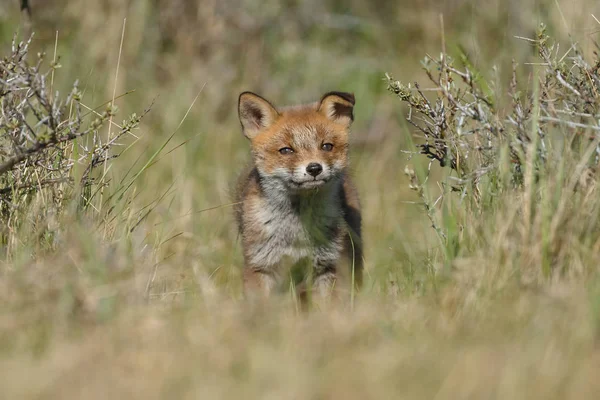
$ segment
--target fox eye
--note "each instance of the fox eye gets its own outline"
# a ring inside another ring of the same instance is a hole
[[[284,148],[279,149],[279,153],[283,155],[286,155],[294,153],[294,150],[292,148],[288,147],[284,147]]]
[[[322,145],[322,150],[329,152],[330,151],[333,149],[333,144],[329,143],[326,143]]]

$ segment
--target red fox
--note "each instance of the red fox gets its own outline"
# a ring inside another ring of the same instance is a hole
[[[331,92],[324,95],[319,102],[305,105],[277,108],[263,98],[251,92],[243,92],[239,98],[238,110],[243,133],[251,142],[252,164],[239,178],[235,214],[242,242],[245,265],[243,276],[245,293],[250,296],[258,294],[268,295],[281,284],[287,272],[285,264],[298,265],[304,261],[309,267],[303,271],[304,281],[300,283],[298,292],[303,300],[306,293],[313,293],[320,298],[328,298],[336,287],[342,259],[348,264],[354,285],[359,288],[362,281],[363,253],[362,249],[360,205],[357,191],[348,174],[348,148],[349,129],[353,120],[354,94],[339,92]]]

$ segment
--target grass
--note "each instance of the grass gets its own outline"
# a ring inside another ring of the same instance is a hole
[[[25,116],[14,125],[1,118],[1,141],[30,124],[39,139],[24,144],[53,143],[0,176],[1,243],[0,250],[0,392],[3,398],[313,398],[318,399],[421,398],[594,398],[598,397],[600,296],[597,262],[600,255],[600,233],[597,167],[598,73],[594,51],[599,29],[597,4],[590,1],[489,2],[457,1],[442,6],[385,1],[240,2],[239,8],[215,2],[133,0],[106,7],[96,2],[52,0],[32,3],[32,28],[36,33],[27,58],[33,66],[37,51],[49,51],[37,73],[47,76],[54,90],[40,98],[63,103],[62,122],[72,124],[78,104],[81,123],[68,125],[83,134],[56,147],[52,141],[64,136],[35,123],[33,111],[15,108]],[[241,295],[241,255],[231,211],[231,184],[250,154],[235,114],[237,94],[252,89],[279,103],[310,102],[329,90],[353,91],[357,100],[351,159],[362,202],[366,251],[365,287],[347,306],[301,313],[289,293],[259,308],[246,304]],[[18,2],[0,5],[0,50],[8,57],[14,32],[22,29]],[[3,141],[0,165],[19,152]],[[105,161],[84,174],[96,154]],[[102,145],[122,132],[128,128],[109,149]]]

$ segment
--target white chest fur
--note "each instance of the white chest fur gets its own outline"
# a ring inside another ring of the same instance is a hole
[[[254,202],[247,210],[247,215],[255,224],[257,235],[250,240],[254,243],[247,253],[252,264],[264,267],[270,267],[278,265],[285,257],[294,263],[304,258],[333,260],[339,257],[340,247],[339,235],[334,234],[342,228],[343,218],[339,199],[335,194],[335,186],[328,189],[306,193],[296,196],[283,195],[278,192],[270,193]]]

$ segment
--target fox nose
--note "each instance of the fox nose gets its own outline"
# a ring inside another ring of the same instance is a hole
[[[306,168],[307,173],[314,177],[318,176],[323,170],[323,168],[321,164],[317,163],[309,163],[307,167]]]

